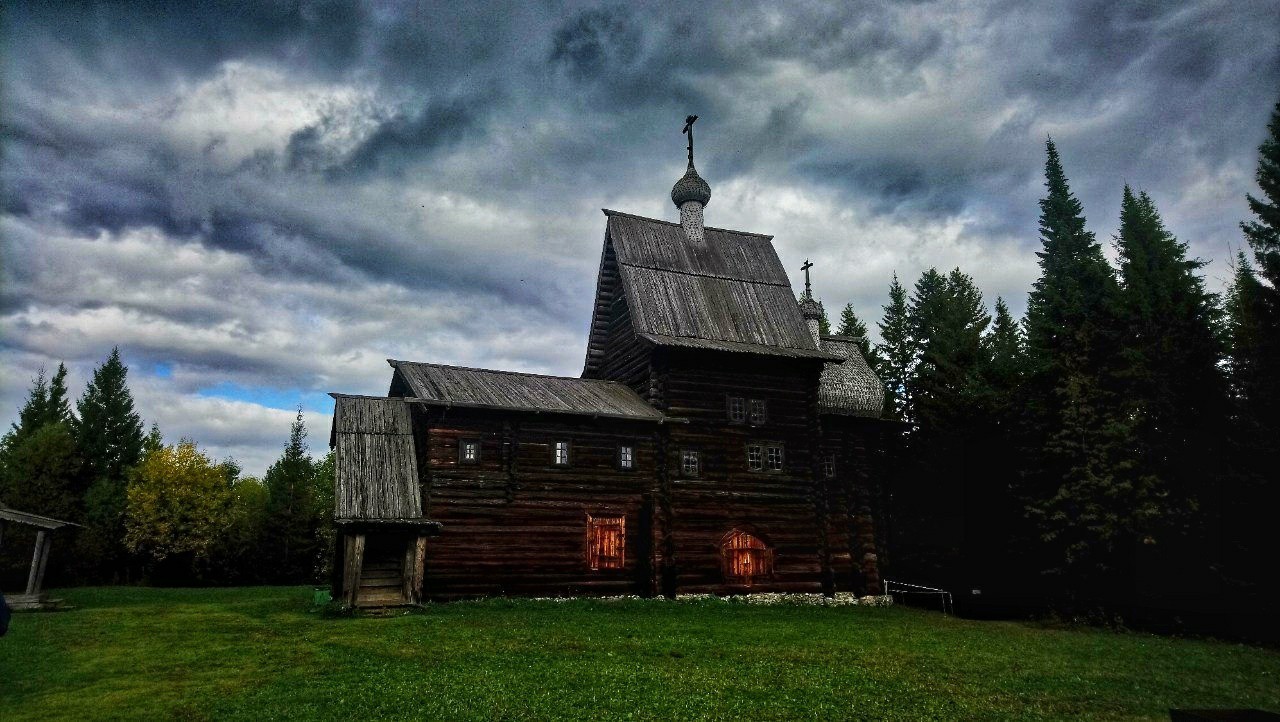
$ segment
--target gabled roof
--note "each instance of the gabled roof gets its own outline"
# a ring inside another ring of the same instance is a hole
[[[767,235],[706,227],[703,243],[691,243],[679,224],[606,210],[607,230],[597,289],[596,314],[607,313],[617,292],[623,294],[630,312],[633,330],[639,337],[654,345],[691,347],[751,353],[837,360],[817,347],[802,318],[785,271]],[[590,375],[598,368],[608,326],[598,317],[593,320],[584,375]]]
[[[410,401],[445,407],[477,408],[581,415],[663,422],[665,417],[628,387],[616,382],[400,361],[388,360],[414,396]]]
[[[858,338],[844,336],[822,336],[821,347],[845,360],[842,364],[829,363],[825,365],[821,376],[819,392],[819,413],[876,418],[881,417],[885,393],[883,384],[864,358],[858,346]]]
[[[415,450],[408,407],[403,399],[332,394],[335,402],[331,441],[336,453],[335,519],[339,523],[375,522],[430,523],[423,519]]]

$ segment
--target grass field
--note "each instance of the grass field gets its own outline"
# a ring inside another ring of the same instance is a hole
[[[720,602],[600,601],[486,601],[433,606],[424,611],[385,617],[328,618],[311,609],[308,588],[181,589],[93,588],[60,592],[74,611],[16,614],[9,635],[0,639],[0,719],[169,718],[682,718],[1057,718],[1074,717],[1166,719],[1169,707],[1257,707],[1280,711],[1280,652],[1234,644],[1092,630],[1055,630],[1017,623],[968,621],[906,608],[757,607]]]

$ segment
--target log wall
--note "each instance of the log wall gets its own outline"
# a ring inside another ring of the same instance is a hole
[[[664,471],[670,479],[664,491],[669,512],[661,519],[670,535],[670,553],[665,557],[667,593],[766,591],[823,592],[823,552],[820,501],[821,485],[813,473],[817,440],[814,413],[820,367],[817,363],[792,359],[764,359],[747,355],[689,351],[660,353],[655,359],[653,384],[659,407],[671,416],[687,419],[690,423],[669,425]],[[721,545],[726,535],[737,528],[763,540],[773,552],[773,574],[769,579],[757,580],[749,587],[726,581]],[[749,470],[746,448],[750,442],[778,443],[784,447],[784,469],[780,472]],[[764,399],[767,404],[767,419],[762,425],[730,423],[726,406],[730,395],[751,399]],[[703,465],[699,477],[691,478],[682,471],[681,458],[685,449],[698,451]]]
[[[431,540],[424,571],[424,597],[440,599],[488,595],[588,595],[647,594],[652,592],[652,499],[658,430],[656,423],[454,410],[424,410],[416,441],[423,453],[425,515],[443,524],[443,532]],[[622,515],[626,520],[623,568],[591,570],[586,560],[586,516]],[[629,472],[617,468],[617,448],[622,443],[633,445],[636,467]],[[460,461],[460,443],[470,438],[481,442],[480,461],[472,463]],[[553,443],[562,440],[570,442],[570,465],[562,467],[553,464]]]

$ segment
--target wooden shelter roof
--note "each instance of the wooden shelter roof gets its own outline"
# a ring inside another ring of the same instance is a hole
[[[63,527],[80,525],[75,523],[41,515],[20,511],[0,505],[0,520],[12,522],[47,530],[55,530]]]
[[[823,336],[821,340],[822,348],[843,358],[845,362],[838,364],[828,363],[824,367],[821,377],[819,391],[819,413],[874,418],[880,418],[883,408],[885,393],[884,385],[862,356],[857,338],[844,336]]]
[[[340,523],[397,521],[403,523],[428,522],[423,518],[415,450],[408,406],[403,399],[332,394],[335,402],[331,441],[336,453],[335,519]]]
[[[661,422],[666,418],[625,385],[609,381],[543,375],[392,360],[388,360],[415,397],[409,401],[437,406],[569,414]]]
[[[598,315],[611,307],[614,293],[623,293],[630,312],[633,329],[638,336],[651,344],[841,361],[817,346],[802,318],[785,271],[773,247],[772,236],[707,227],[702,244],[690,241],[679,224],[607,210],[606,238],[597,287],[596,314],[589,339],[585,376],[591,376],[597,369],[606,342],[607,326]]]

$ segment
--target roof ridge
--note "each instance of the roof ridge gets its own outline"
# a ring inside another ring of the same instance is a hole
[[[681,227],[680,223],[636,215],[604,208],[601,208],[602,212],[607,216],[617,216],[646,221],[677,227]],[[773,235],[739,230],[705,226],[705,230],[716,231],[741,235],[753,236],[772,241],[774,237]]]
[[[518,376],[588,382],[595,384],[617,385],[618,382],[600,379],[592,379],[570,376],[561,376],[528,372],[461,366],[428,362],[420,362],[389,359],[393,366],[397,364],[408,364],[441,368]]]

